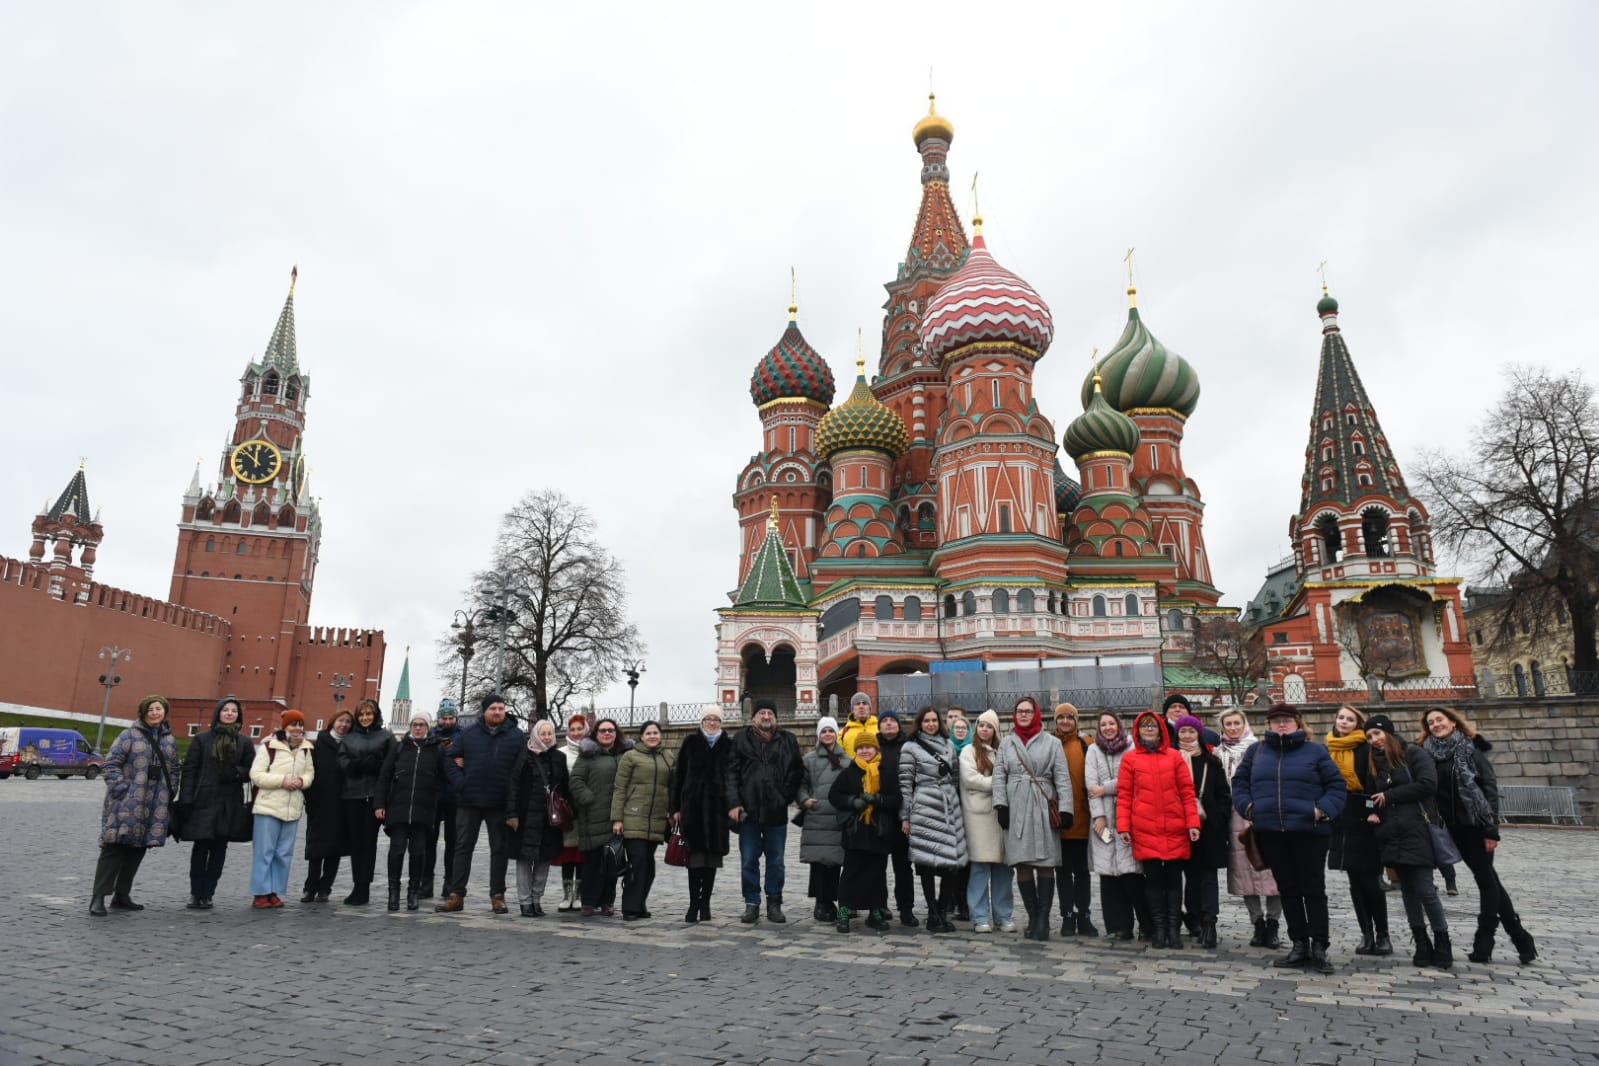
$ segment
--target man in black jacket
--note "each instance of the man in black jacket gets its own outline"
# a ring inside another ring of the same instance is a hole
[[[728,815],[738,827],[742,866],[741,884],[745,907],[742,923],[753,924],[759,920],[761,893],[761,858],[766,861],[765,884],[768,920],[779,923],[786,922],[781,906],[785,880],[784,855],[790,805],[796,801],[803,777],[802,755],[795,737],[777,728],[775,701],[762,699],[755,701],[752,724],[741,731],[733,743],[726,773],[726,794],[734,804]]]
[[[456,798],[454,785],[446,779],[437,805],[434,826],[425,841],[425,853],[419,893],[419,899],[434,899],[437,858],[440,850],[439,835],[442,830],[444,863],[443,884],[447,890],[453,880],[454,856],[457,841],[456,826]],[[437,738],[447,758],[459,733],[457,700],[445,698],[440,701],[436,723],[431,735]]]
[[[490,851],[490,905],[495,914],[508,913],[505,898],[508,855],[505,846],[504,820],[511,766],[528,741],[525,733],[507,720],[507,708],[503,696],[488,693],[479,700],[482,713],[478,721],[461,730],[444,765],[457,797],[456,825],[457,837],[452,878],[446,886],[447,900],[434,909],[444,912],[458,912],[463,908],[466,886],[470,877],[472,857],[480,830],[486,828]]]

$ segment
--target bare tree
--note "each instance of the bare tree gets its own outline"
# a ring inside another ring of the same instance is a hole
[[[465,645],[466,627],[455,628],[438,641],[441,663],[451,663],[446,673],[459,685],[463,647],[470,647],[468,684],[521,696],[531,707],[533,719],[560,715],[573,698],[598,690],[617,674],[623,660],[644,650],[636,626],[628,620],[624,567],[597,539],[589,512],[556,490],[530,492],[502,518],[491,567],[475,576],[467,595],[472,607],[471,645]]]
[[[1507,590],[1499,620],[1502,633],[1524,626],[1535,634],[1545,631],[1557,614],[1568,614],[1572,630],[1572,667],[1590,683],[1599,683],[1599,647],[1596,643],[1596,613],[1599,609],[1599,410],[1591,387],[1577,371],[1558,376],[1540,368],[1510,368],[1503,397],[1476,431],[1469,456],[1430,453],[1423,468],[1422,483],[1435,508],[1433,522],[1438,543],[1478,569],[1482,582]]]
[[[1361,678],[1369,683],[1375,679],[1379,685],[1371,694],[1373,699],[1381,699],[1391,681],[1415,674],[1413,653],[1394,641],[1374,638],[1361,624],[1354,610],[1340,611],[1336,629],[1338,642],[1353,662]]]
[[[1253,633],[1235,616],[1200,614],[1194,619],[1194,664],[1197,668],[1227,679],[1234,704],[1240,704],[1256,681],[1264,676],[1266,664],[1265,648],[1257,633]]]

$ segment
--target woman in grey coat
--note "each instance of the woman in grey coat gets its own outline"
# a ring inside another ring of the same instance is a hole
[[[1091,868],[1100,878],[1102,913],[1107,928],[1106,939],[1133,940],[1135,914],[1141,937],[1148,939],[1152,925],[1148,902],[1145,896],[1141,864],[1133,856],[1131,843],[1120,838],[1113,828],[1117,823],[1117,790],[1121,761],[1130,746],[1130,737],[1119,718],[1110,711],[1099,715],[1095,737],[1085,756],[1085,785],[1089,799]]]
[[[1005,834],[1006,861],[1015,869],[1020,893],[1029,916],[1027,939],[1049,940],[1050,911],[1054,896],[1054,868],[1060,864],[1060,829],[1070,826],[1073,815],[1073,793],[1067,761],[1059,741],[1042,730],[1042,717],[1035,699],[1023,696],[1014,703],[1012,732],[1002,740],[993,776],[993,791],[996,815]],[[1059,807],[1059,825],[1052,816],[1052,801]]]
[[[798,795],[802,824],[799,857],[810,868],[808,894],[815,900],[813,916],[817,921],[832,922],[837,919],[838,882],[844,859],[843,840],[839,814],[829,802],[828,795],[833,783],[850,761],[839,745],[837,722],[831,717],[821,717],[816,726],[817,747],[803,758],[804,776]]]
[[[968,853],[964,817],[961,805],[959,766],[954,746],[944,736],[940,711],[929,706],[918,712],[912,738],[903,746],[900,767],[900,784],[904,799],[902,829],[908,837],[910,858],[918,872],[928,910],[928,932],[945,933],[956,931],[950,917],[954,910],[960,871],[968,865]],[[935,892],[935,877],[941,877],[942,883]]]

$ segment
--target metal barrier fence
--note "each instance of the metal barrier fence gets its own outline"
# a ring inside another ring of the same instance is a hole
[[[1513,785],[1499,785],[1501,816],[1506,822],[1518,818],[1546,818],[1555,824],[1568,823],[1574,825],[1583,825],[1576,803],[1576,792],[1574,788],[1541,786]]]
[[[1152,686],[1127,686],[1111,688],[1081,689],[1052,689],[1041,691],[989,692],[985,694],[947,693],[880,697],[878,710],[892,710],[903,716],[912,714],[924,707],[931,706],[943,711],[958,705],[974,717],[989,707],[1004,715],[1009,713],[1016,702],[1024,696],[1035,699],[1046,716],[1058,703],[1070,702],[1084,713],[1110,710],[1119,712],[1154,709],[1159,706],[1160,691]]]

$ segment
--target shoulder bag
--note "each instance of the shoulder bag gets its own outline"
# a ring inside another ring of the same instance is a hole
[[[1029,766],[1025,757],[1026,751],[1026,746],[1024,742],[1020,746],[1021,752],[1020,765],[1047,804],[1049,823],[1052,829],[1060,829],[1062,822],[1058,798],[1051,798],[1043,788],[1041,784]]]
[[[677,867],[687,867],[689,857],[689,848],[680,827],[674,825],[668,835],[665,847],[664,861],[667,865]]]
[[[1237,834],[1237,838],[1244,851],[1247,860],[1252,868],[1257,871],[1263,871],[1268,868],[1268,864],[1253,831],[1252,822]],[[1252,746],[1246,767],[1251,773],[1256,754],[1260,745],[1258,741]]]
[[[549,827],[564,831],[575,823],[575,814],[571,805],[565,797],[551,787],[548,777],[538,758],[534,756],[529,759],[535,766],[540,776],[546,795],[546,817]]]

